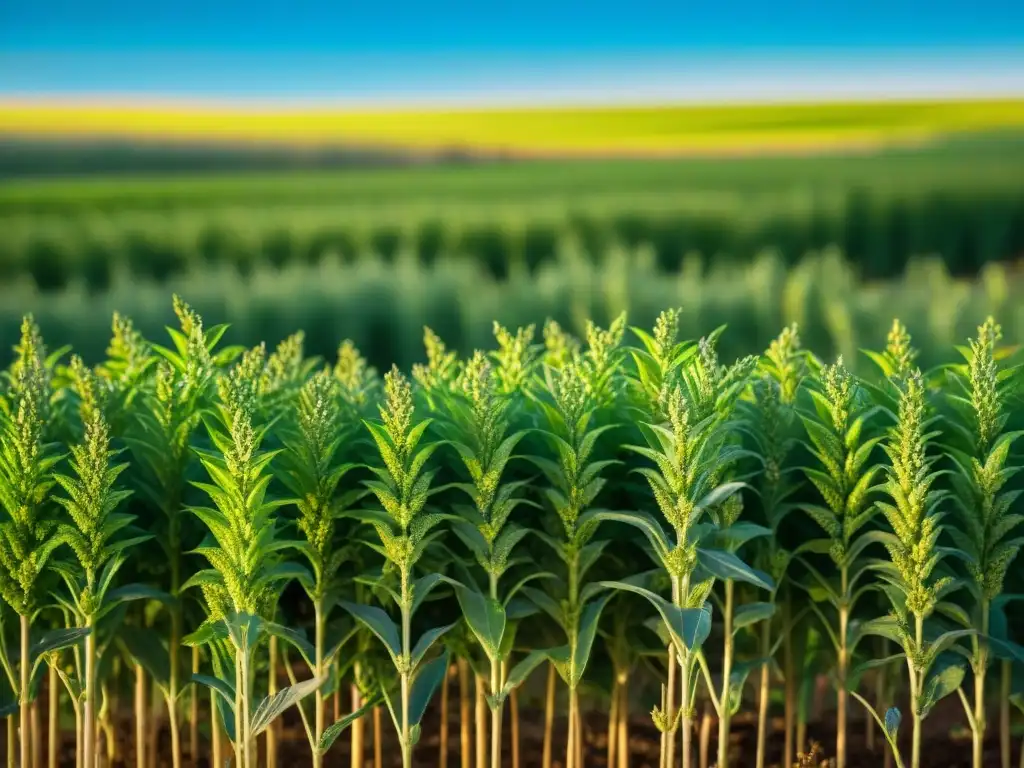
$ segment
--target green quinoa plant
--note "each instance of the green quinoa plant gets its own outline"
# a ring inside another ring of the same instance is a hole
[[[346,636],[342,634],[328,638],[330,612],[343,593],[339,573],[349,550],[339,545],[336,536],[336,520],[361,494],[357,491],[338,495],[339,484],[355,465],[338,461],[340,443],[352,434],[355,424],[342,424],[341,419],[340,383],[327,371],[322,371],[307,380],[300,390],[288,430],[284,437],[285,450],[277,467],[278,475],[293,494],[299,515],[296,525],[304,539],[294,547],[309,563],[311,579],[301,578],[300,582],[314,608],[314,679],[326,679]],[[323,755],[352,719],[344,719],[328,728],[325,723],[326,714],[324,693],[322,687],[314,693],[313,727],[308,729],[314,766],[322,765]]]
[[[10,678],[11,688],[18,694],[20,731],[19,752],[23,766],[28,764],[31,735],[30,714],[30,686],[33,672],[31,631],[45,588],[45,572],[53,551],[62,541],[56,534],[56,522],[45,512],[44,503],[53,484],[51,472],[60,459],[58,449],[46,439],[51,393],[51,369],[38,327],[30,315],[22,321],[20,342],[15,348],[14,363],[6,374],[6,390],[0,400],[0,500],[6,517],[0,522],[0,597],[19,615],[20,633],[18,675],[16,679],[3,648],[4,666]]]
[[[517,678],[547,657],[569,689],[568,737],[566,748],[566,767],[577,768],[582,760],[583,744],[578,690],[590,656],[601,613],[610,595],[599,595],[600,585],[584,583],[587,574],[599,558],[608,541],[592,541],[601,521],[592,507],[607,482],[602,473],[617,461],[594,458],[601,437],[616,426],[615,422],[599,424],[598,419],[612,412],[620,391],[621,343],[626,324],[623,314],[605,331],[590,323],[587,329],[587,348],[557,370],[546,365],[543,391],[534,400],[544,422],[540,433],[557,458],[530,457],[548,481],[543,496],[557,518],[548,531],[535,531],[535,535],[548,545],[564,568],[565,588],[555,597],[535,587],[524,587],[524,593],[564,631],[568,644],[554,649],[536,651],[521,662],[513,674]]]
[[[458,506],[459,516],[452,529],[467,547],[486,576],[486,590],[477,589],[475,581],[457,586],[456,593],[469,628],[484,651],[490,666],[488,704],[491,710],[490,746],[492,768],[499,768],[501,762],[502,720],[505,699],[512,690],[505,684],[521,682],[518,678],[506,680],[511,634],[507,610],[509,603],[526,583],[552,574],[533,572],[502,591],[499,582],[518,561],[511,555],[518,544],[530,530],[509,521],[513,511],[524,502],[523,490],[528,480],[503,481],[503,475],[516,447],[526,434],[525,430],[510,432],[509,413],[511,395],[500,395],[499,387],[513,387],[513,393],[522,383],[521,373],[508,364],[497,368],[505,374],[500,378],[485,354],[478,351],[465,365],[458,383],[462,396],[447,399],[448,422],[443,432],[457,453],[471,481],[454,485],[470,499],[471,505]]]
[[[128,467],[128,463],[112,464],[119,451],[111,450],[110,432],[104,414],[99,378],[75,356],[71,365],[79,401],[79,414],[85,430],[82,442],[71,447],[70,468],[74,475],[55,474],[54,479],[66,494],[55,499],[66,511],[71,521],[58,524],[56,537],[74,553],[74,562],[55,562],[53,566],[63,579],[68,591],[67,598],[59,598],[78,625],[86,629],[83,667],[80,671],[83,693],[81,748],[84,768],[93,768],[97,760],[95,737],[98,692],[97,667],[110,640],[97,644],[98,622],[124,601],[163,596],[157,590],[142,584],[114,588],[117,574],[128,559],[128,550],[151,538],[152,534],[131,530],[136,517],[116,510],[132,491],[116,488],[117,479]]]
[[[771,694],[771,672],[776,642],[772,637],[772,622],[792,554],[781,545],[782,524],[795,507],[791,498],[800,485],[791,479],[791,468],[785,465],[796,442],[792,428],[795,412],[795,400],[808,368],[807,357],[801,349],[796,324],[788,327],[773,341],[760,362],[761,375],[752,388],[751,397],[739,403],[745,429],[752,438],[760,464],[757,491],[763,516],[772,535],[760,537],[757,557],[763,570],[775,581],[768,601],[743,606],[740,623],[746,626],[760,622],[760,671],[756,762],[757,768],[763,768],[767,745],[768,710]],[[784,628],[779,643],[789,643],[789,630]],[[788,584],[783,614],[789,613]]]
[[[881,532],[867,528],[879,509],[872,503],[872,491],[882,466],[872,462],[872,455],[883,436],[872,434],[873,419],[879,414],[857,380],[846,368],[841,357],[835,364],[822,368],[809,390],[814,410],[800,414],[807,436],[807,449],[817,466],[803,468],[803,473],[814,486],[823,503],[801,505],[801,509],[820,527],[825,536],[800,545],[801,560],[812,579],[808,588],[812,596],[811,607],[818,615],[836,652],[837,719],[836,766],[846,766],[848,698],[852,658],[860,635],[850,622],[859,600],[874,586],[865,578],[870,574],[871,562],[865,555],[867,548],[885,537]],[[838,575],[838,583],[820,572],[802,553],[828,554]],[[822,597],[835,609],[836,619],[829,619],[819,609],[814,597]]]
[[[650,554],[671,580],[671,601],[633,582],[607,582],[608,586],[641,594],[657,609],[671,642],[668,648],[668,677],[662,704],[651,713],[657,726],[665,734],[661,766],[668,768],[676,763],[675,730],[682,723],[683,766],[688,768],[692,759],[691,739],[699,650],[711,631],[711,607],[708,600],[715,578],[762,581],[761,577],[730,552],[700,547],[714,526],[701,519],[725,503],[744,486],[738,482],[718,483],[723,470],[738,457],[735,448],[726,445],[727,423],[753,361],[747,359],[726,370],[718,364],[713,337],[696,345],[676,344],[677,314],[670,311],[659,317],[653,336],[638,334],[646,347],[643,353],[634,353],[637,370],[633,391],[638,392],[642,419],[639,426],[647,444],[629,447],[655,465],[638,469],[648,482],[660,512],[674,533],[674,541],[652,515],[640,511],[599,513],[599,519],[626,523],[641,528],[650,545]],[[720,715],[727,706],[708,687]],[[680,693],[679,708],[675,706],[677,687]]]
[[[365,422],[376,444],[383,466],[370,467],[378,478],[365,483],[382,508],[365,514],[381,541],[375,548],[385,557],[386,569],[399,580],[396,588],[382,584],[398,607],[401,621],[398,626],[384,610],[375,606],[346,602],[341,605],[374,633],[387,648],[399,680],[398,703],[386,688],[384,694],[398,734],[404,768],[411,766],[413,749],[420,736],[420,721],[434,692],[448,670],[447,653],[426,662],[425,657],[432,646],[452,625],[429,629],[413,645],[412,622],[417,610],[432,589],[441,582],[440,574],[430,573],[418,579],[414,579],[414,568],[437,533],[431,530],[445,519],[442,514],[426,511],[434,471],[425,467],[439,444],[422,440],[431,420],[416,421],[412,388],[408,380],[395,368],[385,376],[385,401],[380,407],[380,421]]]
[[[268,467],[278,452],[261,450],[268,428],[254,423],[265,353],[262,346],[246,352],[230,372],[218,379],[218,403],[205,422],[214,450],[194,448],[213,483],[194,483],[213,501],[214,507],[190,507],[191,511],[207,528],[210,534],[194,552],[205,557],[213,568],[198,571],[181,588],[200,586],[211,612],[210,620],[182,642],[192,646],[229,638],[234,661],[234,684],[221,677],[193,676],[196,681],[214,688],[230,704],[233,720],[236,760],[246,768],[255,766],[255,738],[269,727],[282,712],[319,688],[326,680],[314,677],[270,694],[257,706],[253,706],[254,652],[262,635],[278,637],[295,646],[312,669],[313,649],[300,634],[264,618],[276,601],[276,586],[294,578],[312,580],[306,569],[282,559],[279,553],[295,547],[294,542],[280,539],[277,509],[286,502],[267,498],[272,475]]]
[[[1024,649],[1010,645],[1005,638],[990,640],[993,605],[1001,601],[1007,572],[1024,543],[1018,530],[1024,516],[1012,512],[1021,491],[1005,487],[1022,467],[1014,464],[1009,451],[1024,432],[1005,430],[1009,415],[1006,404],[1009,392],[1017,386],[1014,369],[1001,366],[999,344],[1002,329],[989,317],[966,348],[960,348],[966,364],[948,369],[953,386],[946,399],[952,410],[949,437],[954,439],[945,449],[953,465],[952,479],[955,522],[946,528],[956,545],[954,553],[966,566],[965,586],[971,598],[971,611],[953,613],[963,626],[979,632],[971,638],[970,661],[974,685],[972,707],[963,692],[959,691],[973,738],[973,763],[976,768],[982,767],[984,738],[987,730],[986,677],[992,654],[1024,661]]]
[[[936,434],[930,429],[935,423],[927,414],[925,380],[918,369],[912,369],[899,383],[898,411],[895,424],[884,447],[890,463],[885,468],[886,478],[881,488],[891,501],[877,502],[893,533],[883,539],[891,560],[877,566],[893,610],[887,619],[873,622],[861,629],[887,635],[899,642],[907,663],[912,721],[911,768],[920,768],[921,724],[939,699],[957,690],[964,675],[963,667],[955,662],[947,662],[943,653],[959,639],[974,632],[968,629],[950,630],[937,635],[925,632],[925,624],[945,595],[960,585],[954,577],[941,574],[940,567],[948,552],[937,544],[942,531],[940,506],[946,495],[934,486],[939,474],[935,469],[936,457],[929,455],[928,449]],[[890,732],[887,715],[886,734]]]

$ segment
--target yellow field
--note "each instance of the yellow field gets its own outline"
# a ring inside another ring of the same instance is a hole
[[[252,142],[307,146],[346,145],[431,151],[504,152],[517,155],[646,155],[796,151],[923,142],[945,135],[1024,127],[1024,100],[947,102],[890,102],[783,105],[553,108],[343,110],[334,108],[276,109],[237,106],[174,104],[0,102],[0,135],[63,138],[97,137],[154,140]]]

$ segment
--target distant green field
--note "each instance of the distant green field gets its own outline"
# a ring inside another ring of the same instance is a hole
[[[98,209],[108,211],[166,209],[334,207],[339,215],[391,219],[407,210],[454,211],[465,213],[480,210],[484,217],[522,211],[529,213],[555,205],[584,207],[606,203],[610,209],[676,207],[682,202],[699,208],[743,203],[752,196],[770,197],[782,205],[813,198],[817,202],[842,200],[851,189],[869,189],[874,195],[905,195],[922,193],[1024,190],[1024,130],[961,138],[922,148],[891,149],[879,152],[797,157],[583,160],[464,163],[320,172],[237,173],[204,175],[110,176],[46,179],[11,179],[0,186],[0,214]]]
[[[989,261],[1014,259],[1024,254],[1024,134],[1006,133],[953,140],[921,149],[892,149],[868,155],[712,159],[490,162],[342,171],[147,176],[121,175],[9,179],[0,186],[0,278],[28,276],[44,291],[81,281],[91,290],[104,290],[116,272],[158,281],[216,264],[235,266],[242,276],[260,265],[314,264],[331,257],[351,262],[380,257],[389,262],[406,252],[425,265],[448,261],[480,263],[497,278],[570,258],[574,252],[597,263],[614,247],[649,248],[662,271],[676,273],[687,254],[745,262],[764,249],[775,249],[791,264],[810,251],[836,245],[868,277],[896,276],[913,255],[940,255],[955,274],[972,274]]]

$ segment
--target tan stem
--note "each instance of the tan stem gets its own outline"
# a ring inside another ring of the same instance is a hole
[[[352,725],[350,767],[353,768],[362,768],[365,750],[365,728],[361,719]],[[357,711],[361,704],[361,695],[358,687],[354,682],[350,689],[352,704],[352,711]]]
[[[700,745],[699,749],[700,755],[700,768],[709,768],[710,748],[710,739],[712,731],[713,719],[710,706],[706,705],[702,717],[700,731]]]
[[[783,639],[784,693],[784,744],[782,765],[787,766],[793,765],[795,758],[795,726],[797,706],[796,667],[793,653],[792,634],[792,618],[791,601],[788,596],[783,601],[783,626],[788,628]]]
[[[732,669],[733,649],[733,610],[735,585],[733,581],[725,580],[725,599],[723,613],[723,628],[724,638],[722,668],[722,685],[720,699],[718,746],[718,763],[717,768],[729,768],[729,755],[731,724],[730,701],[730,681]]]
[[[135,721],[135,736],[136,764],[137,768],[146,768],[146,743],[147,739],[146,728],[147,723],[146,700],[146,673],[141,664],[135,664],[135,694],[134,699]]]
[[[518,697],[517,690],[513,689],[510,694],[509,700],[510,704],[512,764],[512,768],[521,768],[520,741],[520,727]]]
[[[95,768],[96,764],[95,744],[96,724],[95,688],[96,674],[96,648],[94,631],[85,636],[85,647],[84,651],[85,663],[85,678],[84,683],[85,693],[83,727],[83,768]],[[86,622],[86,627],[92,627],[91,622]],[[27,766],[27,761],[22,763]]]
[[[28,616],[20,616],[20,659],[19,663],[20,677],[19,707],[20,723],[19,745],[20,749],[20,764],[23,768],[27,768],[30,764],[31,740],[30,709],[30,648],[29,633],[30,625]]]
[[[218,706],[215,698],[218,694],[211,689],[210,696],[211,724],[211,740],[212,768],[223,768],[225,762],[223,758],[222,729],[220,723],[220,719]]]
[[[460,768],[471,768],[471,703],[469,679],[469,666],[467,660],[459,658],[456,663],[458,674],[460,725]]]
[[[190,759],[194,767],[198,764],[199,756],[199,701],[200,691],[198,685],[191,685],[190,704],[189,743]],[[198,646],[194,646],[191,651],[192,675],[200,673],[200,650]]]
[[[630,759],[629,736],[629,716],[628,673],[623,673],[620,679],[619,687],[618,730],[617,740],[618,744],[618,759],[617,768],[629,768]]]
[[[486,692],[486,683],[483,677],[476,675],[475,686],[475,715],[476,749],[476,768],[487,768],[487,715]]]
[[[278,645],[278,638],[272,634],[269,639],[268,666],[268,695],[274,695],[277,691]],[[277,762],[278,742],[277,723],[272,723],[266,730],[266,768],[276,768]]]
[[[56,666],[52,664],[48,670],[48,747],[47,751],[48,763],[48,768],[58,768],[58,758],[60,727],[59,718],[60,684]]]
[[[760,679],[758,705],[756,760],[756,768],[764,768],[766,758],[767,740],[767,730],[770,696],[770,677],[771,663],[767,660],[771,652],[771,628],[770,621],[764,621],[761,628],[761,656],[764,661],[760,670]]]
[[[544,733],[542,756],[542,768],[552,768],[552,748],[556,685],[556,671],[554,665],[549,662],[545,696]]]
[[[614,676],[610,698],[610,705],[608,719],[606,765],[611,766],[616,765],[617,759],[617,752],[618,726],[619,714],[618,710],[620,701],[619,686],[617,676]]]
[[[17,734],[17,719],[15,715],[11,715],[6,718],[7,726],[7,768],[15,768],[18,753]]]

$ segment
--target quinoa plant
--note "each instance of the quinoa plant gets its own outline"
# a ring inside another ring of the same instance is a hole
[[[716,577],[761,582],[762,578],[730,552],[701,546],[712,527],[701,519],[726,502],[744,486],[739,482],[718,483],[723,470],[737,458],[735,449],[726,445],[727,421],[753,361],[742,361],[726,371],[719,366],[711,338],[695,346],[676,343],[677,314],[668,311],[660,316],[652,337],[638,333],[645,346],[644,354],[633,354],[638,368],[634,384],[643,418],[639,424],[647,444],[629,447],[655,465],[637,470],[646,478],[661,514],[674,533],[672,538],[651,514],[639,511],[599,513],[599,519],[626,523],[640,528],[650,544],[649,552],[671,581],[671,600],[633,582],[607,582],[607,586],[640,594],[657,609],[669,639],[667,677],[662,703],[651,712],[656,725],[663,734],[662,768],[669,768],[676,763],[675,730],[682,723],[682,765],[688,768],[692,759],[691,736],[699,650],[711,631],[711,606],[708,599]],[[711,692],[716,708],[723,712],[722,701]],[[677,686],[680,692],[679,709],[675,706]]]
[[[939,474],[935,469],[936,457],[929,455],[928,449],[936,434],[932,429],[934,422],[927,414],[925,381],[919,370],[913,368],[899,384],[898,414],[884,448],[889,460],[882,489],[890,500],[877,502],[893,533],[883,539],[892,562],[878,564],[878,570],[885,584],[883,588],[892,605],[892,614],[885,620],[873,622],[870,631],[891,637],[901,645],[908,669],[912,723],[911,768],[920,768],[921,724],[939,699],[957,690],[964,675],[963,667],[941,655],[961,638],[974,632],[966,629],[945,631],[937,636],[925,634],[925,624],[945,595],[960,585],[954,577],[941,574],[940,566],[948,553],[937,544],[943,529],[941,506],[946,495],[934,486]],[[890,718],[887,714],[885,732],[890,734]]]
[[[501,762],[502,718],[507,689],[505,676],[510,651],[507,607],[517,591],[530,581],[551,574],[533,573],[505,590],[499,590],[500,581],[516,562],[512,557],[516,545],[529,533],[529,529],[510,522],[512,512],[524,502],[523,493],[527,480],[503,481],[503,475],[516,447],[526,434],[525,430],[510,432],[509,415],[511,396],[499,394],[499,386],[517,388],[522,385],[521,368],[511,363],[497,368],[505,374],[500,378],[485,354],[478,351],[466,364],[458,383],[462,395],[445,402],[449,420],[444,431],[470,477],[470,482],[455,485],[470,499],[471,505],[459,506],[460,517],[452,529],[468,548],[486,575],[486,590],[479,590],[473,583],[456,586],[456,593],[468,625],[484,651],[490,665],[488,704],[491,710],[491,768],[499,768]]]
[[[83,667],[80,671],[83,695],[81,748],[84,768],[93,768],[98,758],[95,742],[98,692],[97,669],[106,643],[97,645],[97,626],[99,621],[126,600],[161,596],[157,591],[144,585],[113,586],[119,571],[128,559],[128,550],[151,538],[151,534],[131,530],[136,516],[116,511],[131,492],[117,487],[118,478],[128,467],[128,463],[114,464],[113,459],[120,453],[111,449],[110,431],[104,416],[99,379],[75,356],[71,366],[75,379],[84,434],[82,442],[71,447],[70,468],[74,476],[55,474],[54,479],[66,494],[55,499],[66,511],[71,521],[58,524],[55,538],[72,550],[74,561],[53,563],[68,589],[68,596],[59,598],[78,625],[86,629]]]
[[[0,597],[19,615],[20,633],[19,673],[16,680],[4,649],[5,668],[13,691],[17,692],[20,716],[19,754],[23,765],[28,765],[31,734],[30,717],[30,687],[33,669],[31,657],[31,631],[45,588],[45,574],[52,552],[62,542],[56,534],[57,523],[46,513],[45,502],[53,483],[51,471],[60,459],[57,448],[46,440],[47,420],[50,413],[51,373],[40,332],[32,317],[27,315],[22,322],[20,342],[15,348],[15,361],[7,375],[7,388],[0,402],[2,417],[0,437],[0,500],[6,517],[0,523]]]
[[[296,524],[305,539],[295,548],[309,563],[311,579],[301,578],[300,582],[310,599],[314,612],[314,679],[326,679],[345,636],[327,638],[330,611],[342,595],[339,572],[346,558],[347,549],[338,545],[335,528],[337,519],[360,494],[351,492],[338,497],[339,485],[354,465],[337,460],[341,444],[354,430],[354,424],[342,424],[338,380],[327,371],[322,371],[306,381],[299,392],[289,428],[284,438],[285,446],[277,474],[293,494],[299,516]],[[314,694],[314,724],[309,732],[314,766],[322,765],[323,755],[350,720],[325,731],[325,698],[321,687]]]
[[[882,435],[872,435],[872,423],[878,412],[840,358],[835,364],[823,367],[809,389],[814,411],[800,414],[808,438],[807,449],[817,466],[803,468],[803,473],[816,489],[823,503],[801,503],[801,508],[821,529],[825,536],[802,544],[798,552],[827,554],[838,574],[838,583],[824,575],[801,553],[801,560],[812,579],[808,588],[812,595],[811,608],[818,614],[836,653],[837,717],[836,768],[846,766],[848,695],[852,657],[860,635],[851,628],[851,618],[859,601],[873,585],[864,581],[870,573],[871,562],[864,554],[868,547],[884,538],[884,533],[866,528],[879,511],[870,498],[882,466],[872,462],[872,454],[882,439]],[[821,594],[836,611],[836,620],[826,618],[814,598]]]
[[[541,433],[557,458],[531,457],[549,484],[544,490],[545,500],[558,518],[550,532],[534,531],[552,550],[564,566],[565,589],[556,597],[530,586],[523,592],[564,631],[568,644],[554,649],[537,651],[519,664],[516,672],[521,674],[547,656],[569,689],[568,736],[566,750],[566,768],[578,768],[583,757],[582,732],[578,690],[588,663],[601,613],[610,595],[599,595],[600,585],[584,583],[587,574],[599,558],[608,541],[592,541],[601,521],[592,507],[608,480],[601,475],[616,460],[594,458],[601,437],[617,424],[597,422],[599,418],[612,412],[620,391],[621,341],[626,326],[623,314],[605,331],[590,323],[587,330],[587,348],[559,368],[545,367],[545,388],[535,399],[545,424]]]
[[[404,768],[411,766],[413,749],[420,736],[420,721],[434,692],[448,670],[447,653],[425,662],[425,656],[432,646],[452,625],[427,630],[414,645],[412,638],[412,622],[416,612],[428,594],[441,580],[436,572],[414,579],[414,568],[437,533],[431,530],[445,519],[443,515],[425,510],[434,473],[425,467],[439,444],[422,440],[431,420],[416,421],[412,388],[408,380],[395,368],[385,376],[385,401],[380,407],[380,421],[365,423],[375,442],[383,466],[371,467],[378,479],[366,482],[382,509],[366,513],[381,542],[374,547],[384,556],[389,574],[397,576],[397,589],[388,584],[381,584],[398,606],[401,618],[398,627],[384,610],[374,606],[345,602],[341,605],[371,630],[386,647],[399,679],[398,703],[391,691],[383,690],[398,734]]]
[[[278,509],[285,501],[268,499],[267,493],[272,477],[269,467],[277,452],[260,449],[268,431],[254,422],[264,355],[262,346],[248,351],[232,369],[218,380],[218,403],[205,422],[214,450],[194,448],[213,483],[194,483],[213,501],[214,507],[191,507],[191,512],[208,528],[208,538],[194,551],[206,558],[213,568],[198,571],[181,588],[200,586],[211,611],[210,619],[186,640],[188,645],[207,644],[229,638],[234,659],[234,684],[221,677],[194,676],[195,681],[208,685],[225,698],[233,716],[236,760],[246,768],[255,768],[255,739],[286,709],[319,688],[326,680],[315,677],[273,693],[254,707],[253,696],[254,652],[262,635],[276,636],[295,646],[313,669],[312,648],[300,634],[265,618],[275,601],[278,585],[294,578],[312,580],[306,570],[281,558],[280,553],[294,547],[294,543],[279,538]]]
[[[800,486],[790,478],[791,469],[785,465],[796,440],[792,434],[797,394],[808,368],[806,356],[801,349],[796,324],[788,327],[773,341],[761,360],[761,376],[754,384],[750,398],[740,403],[743,421],[753,440],[760,463],[758,493],[763,516],[771,535],[760,538],[758,556],[762,569],[772,577],[774,584],[768,601],[741,606],[742,616],[736,623],[746,626],[760,622],[760,672],[756,762],[757,768],[763,768],[767,745],[768,708],[771,694],[771,673],[775,642],[772,637],[772,619],[776,615],[778,598],[792,555],[780,543],[782,524],[795,507],[790,499]],[[789,631],[784,628],[780,642],[788,643]]]
[[[956,443],[945,447],[954,467],[952,476],[955,523],[947,528],[956,545],[955,553],[966,565],[965,587],[970,595],[972,608],[967,615],[955,614],[964,626],[978,631],[972,638],[970,658],[974,686],[972,707],[960,691],[973,738],[973,765],[977,768],[982,766],[984,738],[987,730],[986,697],[986,675],[994,649],[999,656],[1015,655],[1005,640],[996,640],[995,650],[989,637],[992,605],[1002,596],[1006,575],[1024,542],[1017,530],[1024,517],[1011,511],[1022,491],[1006,488],[1007,482],[1022,469],[1013,463],[1010,454],[1013,444],[1024,432],[1006,431],[1008,394],[1017,384],[1013,377],[1014,371],[1000,365],[998,344],[1001,338],[1001,328],[990,317],[978,329],[978,336],[962,349],[967,364],[950,368],[950,377],[957,388],[945,398],[952,408],[951,435]]]

